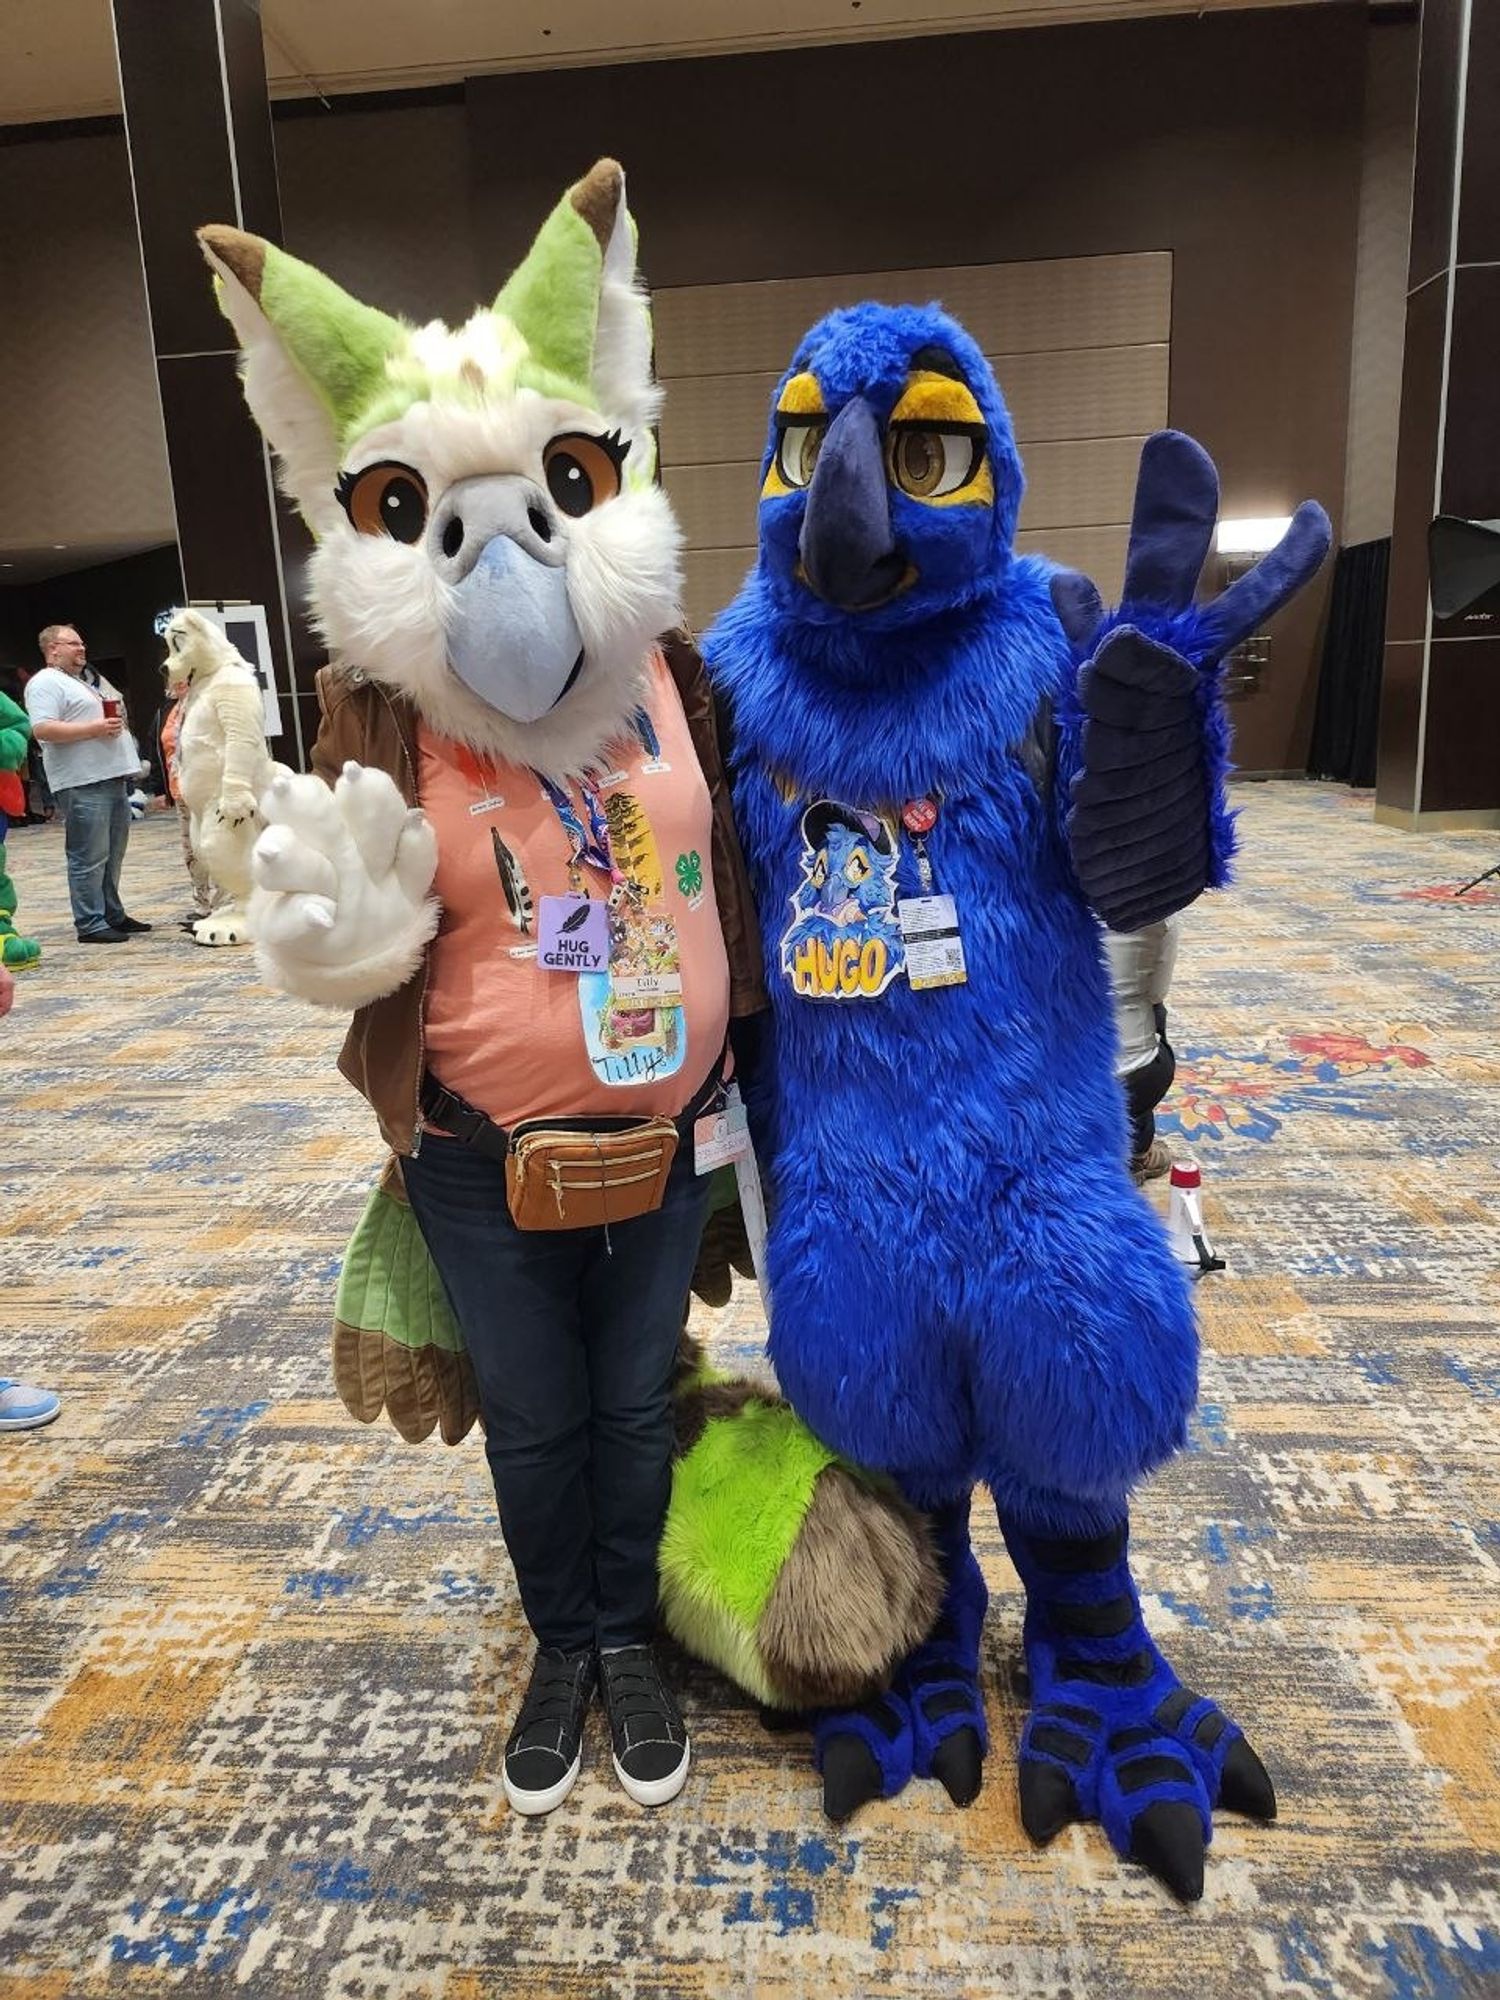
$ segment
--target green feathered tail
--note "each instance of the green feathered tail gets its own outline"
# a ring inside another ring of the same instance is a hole
[[[712,1370],[684,1330],[675,1389],[676,1448],[672,1496],[660,1551],[662,1613],[672,1637],[768,1706],[792,1708],[853,1703],[886,1682],[898,1662],[925,1638],[936,1616],[943,1585],[925,1521],[891,1487],[847,1464],[821,1444],[778,1394]],[[437,1429],[447,1444],[459,1443],[479,1417],[477,1392],[463,1341],[392,1160],[371,1195],[346,1253],[337,1299],[333,1349],[335,1387],[352,1416],[371,1423],[384,1411],[403,1437],[418,1442]]]

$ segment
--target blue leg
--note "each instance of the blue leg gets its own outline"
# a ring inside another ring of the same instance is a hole
[[[969,1805],[980,1789],[987,1733],[978,1677],[978,1647],[988,1595],[969,1541],[969,1498],[931,1512],[930,1517],[948,1581],[943,1607],[931,1637],[902,1663],[891,1689],[852,1710],[822,1711],[813,1721],[815,1763],[823,1778],[825,1813],[839,1823],[872,1799],[897,1795],[914,1776],[938,1778],[958,1805]]]
[[[988,1732],[979,1680],[979,1644],[989,1594],[971,1547],[969,1528],[970,1500],[965,1499],[930,1516],[947,1578],[947,1589],[939,1620],[927,1642],[907,1659],[896,1679],[912,1715],[915,1776],[938,1778],[957,1805],[967,1806],[977,1797],[982,1781],[982,1765],[988,1746]]]
[[[1128,1518],[1122,1506],[1117,1524],[1101,1533],[1056,1539],[1029,1532],[1002,1516],[1002,1531],[1028,1597],[1023,1637],[1033,1705],[1023,1731],[1020,1753],[1020,1797],[1023,1826],[1042,1845],[1073,1821],[1099,1820],[1117,1853],[1144,1866],[1184,1902],[1202,1896],[1205,1853],[1216,1805],[1268,1821],[1276,1815],[1274,1788],[1260,1760],[1236,1725],[1211,1702],[1184,1687],[1147,1632],[1127,1562]]]

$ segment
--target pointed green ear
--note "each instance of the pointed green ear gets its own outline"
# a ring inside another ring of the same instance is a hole
[[[510,319],[523,337],[536,363],[569,383],[588,384],[592,380],[595,342],[606,257],[624,202],[624,172],[616,161],[603,158],[566,193],[540,230],[528,254],[497,297],[494,310]]]
[[[199,230],[199,240],[220,277],[219,301],[233,321],[225,291],[225,275],[234,278],[327,408],[338,436],[345,435],[384,384],[386,361],[405,338],[401,322],[352,298],[326,276],[266,241],[229,227],[216,225]]]

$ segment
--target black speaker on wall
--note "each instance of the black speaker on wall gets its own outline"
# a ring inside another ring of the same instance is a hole
[[[1429,527],[1429,563],[1430,591],[1434,612],[1441,618],[1457,617],[1500,583],[1500,519],[1475,520],[1439,515]]]

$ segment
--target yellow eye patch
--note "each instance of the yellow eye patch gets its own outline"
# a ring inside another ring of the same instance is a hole
[[[792,377],[781,393],[774,416],[778,437],[760,497],[778,497],[807,487],[828,420],[822,390],[815,376],[805,371]]]
[[[886,444],[887,468],[892,484],[908,496],[933,506],[994,505],[994,487],[985,446],[987,428],[975,397],[962,382],[936,371],[913,370],[887,423]]]
[[[892,424],[908,422],[938,428],[971,425],[984,426],[984,418],[974,397],[965,385],[949,376],[919,370],[910,376],[889,420]]]
[[[821,388],[815,376],[806,371],[790,378],[777,402],[777,414],[814,415],[825,415],[826,409]]]

